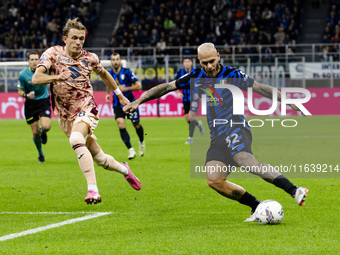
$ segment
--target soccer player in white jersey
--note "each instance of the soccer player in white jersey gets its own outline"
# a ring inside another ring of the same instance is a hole
[[[123,106],[130,102],[123,95],[117,86],[111,75],[103,68],[96,54],[83,50],[83,45],[85,41],[86,27],[76,19],[68,20],[63,29],[63,40],[66,46],[55,46],[48,49],[43,53],[32,81],[34,85],[39,85],[51,83],[52,106],[56,115],[58,116],[59,125],[68,138],[71,145],[77,155],[79,165],[87,181],[88,187],[88,193],[84,201],[89,204],[101,202],[101,197],[98,191],[95,174],[93,160],[98,165],[105,169],[122,173],[131,186],[137,190],[141,189],[140,181],[135,177],[126,163],[119,163],[111,156],[104,153],[99,145],[93,132],[99,122],[97,106],[94,100],[93,93],[93,89],[90,82],[90,76],[92,71],[96,72],[107,86],[114,91]],[[49,70],[49,74],[45,73]]]

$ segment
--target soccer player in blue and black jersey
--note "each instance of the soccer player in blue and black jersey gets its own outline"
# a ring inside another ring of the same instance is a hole
[[[126,129],[125,118],[130,119],[134,127],[139,138],[139,153],[142,157],[145,153],[144,129],[140,123],[140,117],[138,108],[133,112],[125,114],[122,109],[123,108],[114,92],[113,95],[113,108],[116,120],[120,133],[122,139],[129,151],[128,159],[132,159],[136,157],[136,153],[130,142],[130,138],[129,134]],[[111,54],[111,61],[112,69],[109,70],[109,72],[113,77],[119,87],[120,91],[123,92],[124,96],[131,102],[135,101],[135,98],[132,92],[134,90],[140,90],[142,87],[136,76],[130,69],[122,67],[120,55],[117,53]],[[107,88],[106,98],[106,102],[110,104],[110,99],[109,99],[111,91]]]
[[[20,72],[19,76],[18,89],[18,94],[26,99],[25,102],[25,116],[27,124],[31,126],[33,137],[33,141],[39,153],[38,160],[39,163],[44,163],[45,159],[44,154],[42,150],[42,144],[47,144],[47,136],[46,132],[50,131],[51,125],[51,110],[49,93],[47,85],[37,86],[33,86],[32,82],[32,78],[35,72],[37,65],[40,61],[38,52],[30,52],[28,55],[28,62],[29,66]],[[39,129],[39,118],[41,127]]]
[[[192,100],[192,104],[191,106],[190,84],[190,82],[188,88],[183,88],[181,94],[178,89],[178,95],[182,98],[184,113],[185,120],[189,123],[189,136],[187,142],[186,140],[186,144],[192,144],[193,142],[193,137],[194,131],[196,126],[198,126],[201,133],[202,135],[204,131],[202,121],[198,121],[195,119],[195,115],[197,110],[198,104],[198,97],[196,100]],[[178,70],[175,77],[175,80],[192,71],[192,63],[193,65],[191,58],[187,57],[186,56],[183,60],[183,65],[184,67]]]
[[[278,171],[271,166],[257,161],[252,153],[251,149],[252,137],[250,127],[246,122],[243,115],[233,115],[233,99],[235,99],[229,89],[223,89],[220,94],[222,98],[219,105],[212,104],[207,99],[207,119],[210,130],[211,138],[210,148],[208,150],[206,158],[207,180],[209,186],[225,197],[235,200],[251,208],[251,216],[245,220],[247,222],[256,220],[254,213],[260,201],[241,187],[231,182],[225,181],[230,172],[226,171],[211,171],[208,169],[230,169],[230,166],[239,167],[249,170],[254,174],[282,189],[292,196],[299,205],[303,205],[308,192],[308,189],[294,185]],[[239,88],[245,90],[249,87],[252,87],[253,91],[267,98],[272,98],[273,90],[271,86],[257,82],[239,70],[229,66],[223,66],[219,63],[220,57],[215,47],[212,43],[204,43],[198,47],[198,58],[202,67],[194,69],[188,74],[172,82],[158,85],[151,89],[140,98],[124,107],[125,112],[133,112],[142,103],[159,97],[171,91],[186,88],[189,80],[192,79],[196,80],[195,86],[200,84],[200,79],[204,79],[208,80],[212,78],[223,80],[232,81],[231,85],[237,86]],[[219,119],[226,119],[229,124],[232,119],[234,123],[246,123],[245,125],[224,125],[214,126],[212,118]],[[292,104],[289,106],[294,110],[298,111],[299,109],[296,105]],[[281,94],[278,92],[278,100],[281,101]]]

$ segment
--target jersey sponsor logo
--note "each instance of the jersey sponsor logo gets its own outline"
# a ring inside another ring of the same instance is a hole
[[[65,64],[73,64],[73,60],[67,57],[62,56],[58,56],[58,62]]]
[[[205,86],[209,89],[198,88],[202,90],[211,97],[215,105],[217,105],[217,102],[214,95],[213,96],[213,92],[217,97],[218,101],[219,99],[220,105],[222,105],[222,101],[219,95],[215,89],[211,86],[207,85],[203,85]]]

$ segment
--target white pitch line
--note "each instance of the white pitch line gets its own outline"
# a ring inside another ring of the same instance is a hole
[[[22,232],[16,233],[11,234],[0,237],[0,241],[4,241],[12,239],[19,237],[28,235],[44,231],[50,229],[59,227],[65,225],[72,224],[78,222],[87,220],[99,217],[110,214],[112,212],[105,212],[101,213],[99,212],[97,213],[77,218],[64,221],[57,223],[44,226],[33,229],[27,230]]]
[[[81,211],[83,212],[0,212],[0,214],[11,214],[15,215],[15,214],[19,215],[23,215],[27,214],[29,215],[33,215],[38,214],[36,215],[43,214],[52,214],[50,215],[59,214],[61,215],[66,214],[94,214],[99,212],[89,212]],[[111,212],[107,212],[108,214],[113,213]],[[100,212],[101,213],[107,213],[105,212]]]

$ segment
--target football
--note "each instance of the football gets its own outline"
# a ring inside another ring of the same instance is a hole
[[[284,212],[282,207],[280,203],[274,200],[263,200],[257,207],[255,212],[255,216],[258,223],[258,224],[263,225],[269,224],[270,225],[280,224],[283,219],[284,215]]]

